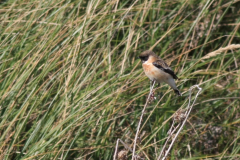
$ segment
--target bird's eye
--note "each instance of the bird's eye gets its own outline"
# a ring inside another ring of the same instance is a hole
[[[148,56],[140,56],[139,58],[143,61],[147,61],[148,60]]]

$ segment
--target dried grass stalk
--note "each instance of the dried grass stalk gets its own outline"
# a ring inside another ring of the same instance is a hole
[[[223,48],[219,48],[219,49],[209,53],[203,57],[202,56],[201,60],[210,58],[216,56],[225,51],[230,50],[239,49],[240,48],[240,44],[233,44],[229,45]]]

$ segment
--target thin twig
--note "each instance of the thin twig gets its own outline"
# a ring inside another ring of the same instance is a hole
[[[116,160],[117,159],[117,155],[118,151],[119,141],[123,144],[125,148],[129,150],[131,153],[132,151],[132,149],[125,143],[120,139],[118,138],[115,149],[114,157],[113,160]]]
[[[150,92],[148,96],[147,100],[143,109],[142,112],[138,125],[137,130],[135,137],[134,143],[133,147],[132,160],[134,160],[135,156],[136,145],[137,141],[140,128],[142,119],[143,119],[143,116],[149,100],[153,90],[155,83],[155,81],[153,81],[153,84],[150,90]]]
[[[173,123],[169,131],[168,130],[169,135],[161,151],[159,157],[158,155],[158,160],[160,160],[161,157],[165,149],[166,145],[168,142],[168,141],[172,136],[176,130],[179,126],[180,125],[181,125],[177,132],[174,136],[170,145],[169,146],[168,150],[165,153],[163,158],[162,159],[162,160],[166,160],[165,159],[170,151],[175,141],[179,134],[186,122],[193,107],[193,105],[194,105],[197,98],[202,89],[197,85],[192,86],[189,90],[190,95],[189,96],[189,101],[188,105],[186,109],[187,109],[185,113],[185,119],[183,121],[179,123],[177,127],[172,131],[172,129],[175,123],[175,120],[173,120]],[[197,87],[199,89],[192,104],[191,103],[191,98],[192,90]]]
[[[158,158],[159,160],[160,158],[163,153],[163,151],[164,151],[169,140],[175,131],[179,128],[180,124],[177,125],[177,127],[175,127],[173,131],[171,131],[173,127],[173,126],[175,123],[174,121],[173,124],[169,131],[168,130],[169,136],[168,135],[167,139],[162,149]]]
[[[118,148],[119,143],[119,139],[117,139],[116,148],[115,146],[115,151],[114,155],[113,160],[116,160],[117,156]]]

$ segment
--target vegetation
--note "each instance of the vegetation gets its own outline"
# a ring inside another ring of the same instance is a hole
[[[240,159],[240,131],[239,127],[240,119],[240,49],[239,45],[240,3],[236,0],[222,0],[218,1],[206,0],[141,0],[131,1],[107,0],[37,1],[19,1],[9,0],[0,2],[0,111],[1,115],[0,128],[0,159],[113,159],[116,142],[119,137],[132,148],[137,127],[142,110],[149,92],[149,80],[144,74],[138,56],[142,51],[151,49],[168,63],[181,79],[177,81],[178,87],[183,93],[183,97],[177,97],[168,85],[162,84],[156,91],[160,96],[146,108],[140,132],[141,140],[136,149],[138,155],[146,159],[156,159],[159,154],[167,136],[167,132],[171,125],[173,115],[179,108],[187,106],[190,87],[197,84],[203,89],[196,102],[187,122],[174,145],[169,156],[172,159]],[[119,145],[119,151],[124,151],[124,145]],[[128,160],[131,156],[131,152],[127,152]]]

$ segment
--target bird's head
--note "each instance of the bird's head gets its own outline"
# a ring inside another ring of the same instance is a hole
[[[148,50],[143,52],[139,55],[140,60],[141,58],[142,63],[145,63],[147,60],[148,62],[148,60],[150,57],[155,55],[153,51]]]

